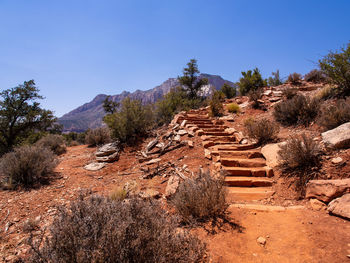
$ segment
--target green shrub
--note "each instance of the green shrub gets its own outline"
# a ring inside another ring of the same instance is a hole
[[[111,130],[113,137],[121,142],[130,144],[134,143],[141,137],[145,137],[148,133],[154,126],[154,115],[151,106],[146,106],[142,105],[141,101],[137,100],[132,100],[127,97],[121,103],[120,109],[116,112],[112,114],[108,114],[104,117],[104,121],[108,126]]]
[[[321,107],[321,112],[319,116],[318,123],[322,126],[328,130],[338,127],[338,126],[347,122],[350,122],[350,97],[346,98],[348,99],[342,99],[338,100],[335,104],[324,104],[322,108]]]
[[[217,178],[212,177],[209,172],[200,172],[197,178],[191,179],[187,179],[182,182],[170,202],[174,206],[176,211],[181,216],[183,223],[191,224],[205,222],[224,217],[226,211],[228,207],[226,200],[226,194],[224,186],[224,181],[223,177]]]
[[[57,164],[54,153],[46,147],[34,146],[22,146],[17,148],[12,152],[5,154],[0,160],[0,176],[2,177],[3,185],[7,188],[13,189],[20,185],[28,188],[34,187],[38,184],[47,183],[52,176],[54,168]]]
[[[256,68],[252,71],[253,70],[249,70],[246,72],[241,72],[243,77],[241,78],[240,79],[238,84],[241,95],[245,95],[249,93],[249,91],[254,90],[256,90],[263,87],[267,85],[266,81],[263,79],[258,68]]]
[[[204,244],[196,237],[190,234],[187,230],[179,228],[176,218],[166,213],[158,202],[141,200],[133,198],[126,201],[116,201],[98,196],[84,198],[80,196],[78,200],[71,203],[69,208],[60,207],[47,235],[43,239],[36,241],[30,240],[32,248],[30,252],[31,256],[29,262],[41,263],[48,262],[54,263],[67,262],[156,262],[201,262],[206,261],[206,249]]]
[[[272,76],[268,78],[268,85],[274,87],[274,86],[278,86],[284,83],[282,81],[279,74],[279,70],[275,71],[277,72],[272,72]]]
[[[282,91],[282,95],[288,100],[291,99],[295,96],[297,95],[298,91],[298,89],[297,88],[287,87],[288,88],[284,88]]]
[[[322,83],[326,81],[326,77],[324,73],[322,71],[315,69],[313,70],[312,70],[304,76],[304,80],[308,82],[318,83]]]
[[[262,145],[275,140],[279,131],[279,126],[275,123],[267,119],[263,118],[264,119],[257,120],[251,119],[247,119],[244,123],[245,128],[248,136],[253,139],[257,140],[258,144]]]
[[[302,124],[306,126],[310,124],[314,120],[318,114],[320,106],[319,100],[315,99],[311,99],[302,95],[295,95],[292,99],[280,102],[274,108],[273,114],[276,120],[277,121],[284,125],[293,125]]]
[[[227,99],[230,99],[236,96],[236,92],[237,92],[235,87],[233,87],[226,83],[224,83],[221,89],[221,90],[225,95]]]
[[[85,137],[85,143],[92,147],[105,144],[111,142],[110,130],[106,127],[99,127],[101,128],[91,129],[93,130],[88,130]]]
[[[301,83],[302,78],[301,74],[297,73],[293,73],[289,75],[287,81],[288,82],[292,84],[293,85],[300,85]]]
[[[252,107],[256,109],[261,107],[262,106],[259,102],[259,101],[261,98],[263,94],[263,90],[264,89],[260,88],[255,90],[250,90],[248,94],[249,100],[254,103],[252,103]]]
[[[227,104],[226,107],[228,111],[228,112],[233,113],[238,113],[240,112],[240,108],[238,104],[236,103],[229,103],[231,104]]]
[[[57,155],[60,155],[66,152],[66,147],[63,136],[58,135],[50,134],[42,138],[36,143],[38,146],[45,147],[49,149]]]
[[[347,48],[343,48],[338,52],[331,52],[320,60],[319,61],[319,67],[325,74],[331,83],[337,86],[336,95],[341,96],[345,96],[350,95],[350,43],[348,43]]]
[[[215,91],[213,94],[209,104],[210,108],[210,115],[213,117],[223,116],[224,110],[222,102],[224,98],[224,94],[220,91]]]

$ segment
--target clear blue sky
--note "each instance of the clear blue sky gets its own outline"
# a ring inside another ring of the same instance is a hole
[[[283,77],[292,72],[306,73],[313,68],[320,56],[344,46],[350,39],[350,0],[284,0],[267,1],[221,0],[138,0],[109,0],[0,0],[0,89],[4,90],[30,79],[34,79],[46,99],[41,103],[45,108],[52,109],[59,116],[94,98],[98,94],[117,94],[124,90],[131,91],[138,89],[145,90],[158,85],[168,78],[178,76],[190,58],[197,58],[201,72],[220,75],[228,80],[238,81],[241,71],[256,67],[260,68],[265,78],[278,68]]]

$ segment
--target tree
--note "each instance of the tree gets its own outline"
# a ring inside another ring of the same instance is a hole
[[[103,107],[106,113],[112,114],[116,112],[117,108],[121,105],[119,103],[111,100],[111,96],[107,96],[103,102]]]
[[[343,48],[338,52],[331,52],[320,60],[319,61],[319,65],[320,69],[324,72],[331,82],[337,86],[339,96],[345,96],[350,95],[350,41],[347,45],[347,48]]]
[[[29,81],[25,81],[22,85],[18,85],[17,87],[5,90],[0,93],[1,98],[0,103],[0,155],[13,149],[13,147],[25,139],[34,132],[39,132],[48,130],[52,126],[56,119],[53,115],[52,111],[40,108],[40,104],[36,100],[44,98],[39,95],[39,91],[35,85],[34,79]]]
[[[263,79],[258,68],[256,68],[252,71],[253,70],[249,70],[246,72],[241,72],[243,77],[241,77],[238,84],[241,95],[246,95],[249,91],[253,90],[253,91],[263,87],[267,85],[266,81]]]
[[[196,98],[197,96],[198,91],[204,86],[208,84],[208,79],[204,78],[199,78],[199,75],[200,71],[198,70],[197,61],[196,59],[191,59],[189,63],[187,63],[187,68],[183,68],[183,76],[178,76],[178,80],[180,83],[188,93],[189,97],[192,99]]]
[[[272,76],[268,78],[268,85],[274,87],[274,86],[278,86],[282,84],[283,84],[283,83],[280,77],[279,70],[275,71],[277,72],[272,72]]]
[[[221,91],[225,94],[226,98],[230,99],[236,96],[236,88],[229,85],[230,84],[224,83],[221,89]]]

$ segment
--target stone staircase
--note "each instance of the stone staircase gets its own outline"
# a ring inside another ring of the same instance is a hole
[[[248,143],[244,144],[240,143],[242,140],[237,132],[225,125],[223,121],[210,119],[205,108],[198,110],[192,110],[182,115],[177,119],[177,123],[196,133],[196,135],[201,137],[204,148],[210,153],[209,157],[216,163],[214,165],[217,171],[223,171],[225,176],[225,184],[227,188],[229,202],[237,202],[259,200],[267,198],[275,193],[272,189],[273,181],[271,178],[273,175],[273,170],[266,165],[266,162],[258,147],[252,143]]]

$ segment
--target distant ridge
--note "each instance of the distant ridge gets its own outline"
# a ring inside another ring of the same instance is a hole
[[[102,123],[102,119],[105,114],[102,104],[107,95],[103,94],[99,94],[91,101],[75,109],[59,118],[59,123],[63,125],[65,132],[73,131],[76,132],[81,132],[91,128],[101,127]],[[112,100],[118,102],[122,101],[124,98],[129,97],[132,99],[140,99],[144,104],[153,103],[169,92],[171,88],[179,87],[179,84],[176,78],[170,78],[157,87],[145,91],[137,90],[132,93],[125,91],[117,95],[110,96]],[[220,76],[207,74],[201,74],[200,78],[207,78],[210,84],[202,89],[204,95],[209,95],[211,91],[210,87],[214,87],[216,89],[220,89],[224,83],[234,85],[231,81],[225,80]]]

